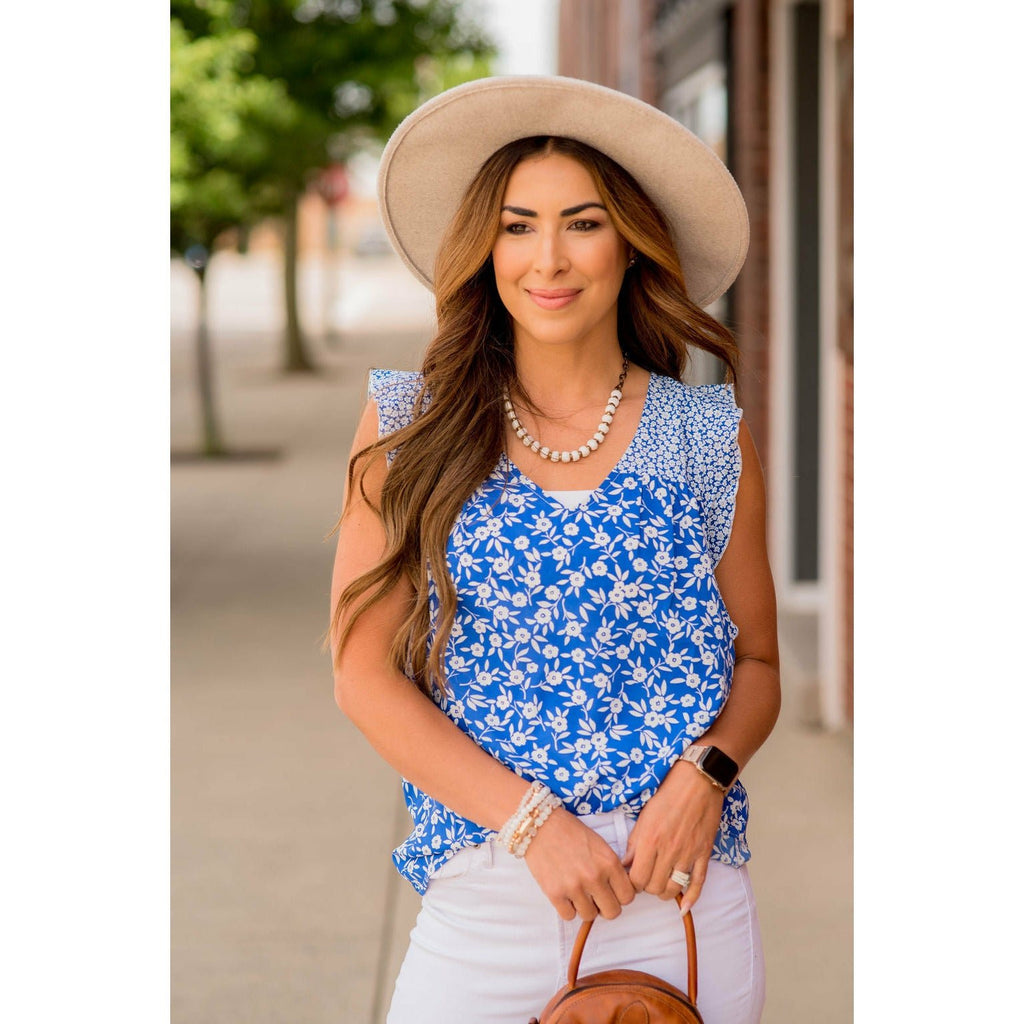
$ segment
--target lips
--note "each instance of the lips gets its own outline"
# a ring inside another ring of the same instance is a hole
[[[557,310],[568,306],[580,293],[582,289],[527,289],[528,293],[533,301],[542,308],[548,310]]]

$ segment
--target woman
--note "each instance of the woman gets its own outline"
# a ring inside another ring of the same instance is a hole
[[[390,1024],[460,1020],[524,1024],[564,982],[568,954],[581,919],[620,918],[596,927],[583,963],[585,973],[616,967],[649,971],[685,989],[685,941],[674,897],[694,910],[700,973],[699,1008],[707,1024],[758,1021],[764,994],[760,938],[746,867],[746,794],[736,776],[772,730],[780,706],[774,594],[765,548],[764,487],[756,451],[728,385],[692,387],[680,383],[691,345],[721,357],[733,379],[737,352],[728,331],[702,310],[735,279],[748,245],[745,207],[733,180],[710,150],[664,114],[619,93],[573,79],[490,78],[448,91],[414,112],[395,132],[382,158],[379,201],[392,242],[413,273],[436,292],[438,327],[418,374],[373,370],[369,400],[356,433],[332,585],[336,701],[402,777],[414,830],[394,855],[398,868],[425,897],[388,1016]]]

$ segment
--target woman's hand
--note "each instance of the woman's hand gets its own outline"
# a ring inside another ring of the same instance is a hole
[[[563,919],[572,920],[578,913],[583,921],[592,921],[599,915],[615,919],[621,912],[621,908],[633,900],[635,891],[625,868],[616,853],[607,842],[570,812],[558,807],[540,828],[528,848],[524,859],[541,889]]]
[[[691,878],[682,907],[683,913],[695,903],[701,892],[723,808],[724,794],[701,775],[691,763],[679,761],[671,770],[642,810],[630,835],[623,863],[629,868],[629,878],[637,891],[645,891],[666,900],[675,898],[682,888],[669,877],[677,869],[690,873]]]

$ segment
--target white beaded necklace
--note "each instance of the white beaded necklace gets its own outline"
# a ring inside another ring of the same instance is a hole
[[[527,432],[518,419],[508,393],[507,387],[503,388],[503,396],[505,411],[516,434],[526,447],[540,456],[553,462],[575,462],[587,457],[604,441],[622,396],[622,390],[628,370],[628,358],[624,358],[622,371],[615,386],[611,392],[607,406],[595,433],[591,439],[577,449],[569,451],[553,451],[548,446],[544,446]]]

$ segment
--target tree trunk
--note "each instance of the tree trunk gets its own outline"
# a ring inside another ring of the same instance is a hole
[[[298,194],[289,199],[285,215],[284,236],[284,261],[286,314],[285,357],[284,368],[286,372],[313,372],[315,367],[306,353],[304,339],[299,319],[297,287],[298,239]]]
[[[207,307],[206,266],[195,269],[199,280],[199,304],[198,313],[196,362],[201,409],[203,438],[202,446],[203,454],[209,457],[221,456],[226,454],[221,438],[213,393],[213,377],[209,335]]]

